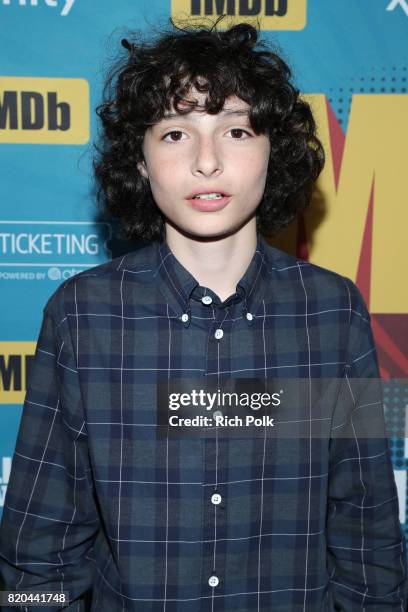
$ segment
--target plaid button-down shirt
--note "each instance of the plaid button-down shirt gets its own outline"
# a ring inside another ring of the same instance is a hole
[[[374,401],[357,392],[359,379],[377,379],[379,375],[369,316],[360,293],[350,280],[272,248],[259,234],[255,253],[234,294],[222,303],[212,289],[201,287],[173,255],[166,242],[144,245],[129,254],[75,276],[60,286],[47,303],[17,438],[0,531],[0,572],[4,589],[70,591],[70,610],[202,612],[373,610],[406,610],[406,547],[399,522],[397,494],[386,435],[366,437],[363,424],[378,420],[381,433],[384,424],[381,397]],[[171,437],[158,435],[157,387],[160,381],[187,378],[218,381],[234,378],[270,379],[299,377],[310,385],[301,409],[277,413],[276,436],[236,436]],[[326,412],[317,414],[312,395],[312,381],[324,378],[339,381],[338,402],[324,405]],[[307,427],[300,436],[284,435],[303,419]],[[311,438],[311,425],[320,419],[325,435]],[[352,436],[337,435],[348,421]],[[63,606],[37,608],[55,611]]]

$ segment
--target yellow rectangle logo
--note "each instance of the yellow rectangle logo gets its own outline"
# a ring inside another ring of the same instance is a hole
[[[172,17],[177,25],[183,25],[190,18],[196,18],[200,17],[216,19],[219,15],[226,15],[226,19],[219,24],[219,29],[225,29],[239,23],[247,22],[255,25],[258,20],[261,30],[301,30],[306,26],[307,16],[307,0],[172,0]]]
[[[27,379],[34,360],[34,356],[36,348],[36,342],[0,342],[0,404],[23,404],[27,386]]]
[[[0,143],[27,144],[84,144],[88,142],[90,133],[89,90],[89,84],[85,79],[67,78],[7,77],[0,77]]]

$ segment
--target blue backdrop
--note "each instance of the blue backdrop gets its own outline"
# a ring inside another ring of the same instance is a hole
[[[168,25],[168,18],[181,7],[187,17],[193,6],[212,8],[214,16],[217,6],[237,10],[245,3],[168,0],[0,0],[0,292],[0,514],[2,508],[30,365],[45,303],[62,280],[82,270],[106,261],[114,252],[113,232],[109,224],[98,222],[91,169],[92,143],[97,134],[95,107],[100,101],[105,72],[118,53],[125,53],[119,42],[133,28],[144,31]],[[353,97],[358,94],[406,96],[407,60],[408,0],[330,0],[277,0],[274,4],[277,14],[263,31],[265,39],[276,42],[293,70],[295,81],[304,94],[325,94],[331,113],[333,146],[346,136]],[[388,331],[388,340],[384,340],[386,313],[379,313],[380,330],[375,332],[382,342],[394,341],[394,366],[387,363],[387,382],[385,388],[385,407],[400,502],[400,520],[406,526],[407,467],[408,443],[404,435],[408,394],[403,378],[408,377],[404,345],[398,344],[407,326],[407,312],[399,312]],[[246,3],[263,11],[267,4],[259,0]],[[339,259],[345,246],[339,244]]]

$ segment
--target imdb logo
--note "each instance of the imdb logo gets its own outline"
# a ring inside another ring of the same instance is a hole
[[[87,81],[83,79],[63,78],[5,77],[0,77],[0,143],[31,144],[85,144],[89,139],[89,86]]]
[[[0,342],[0,404],[22,404],[24,401],[28,379],[32,365],[33,365],[36,346],[36,342]]]
[[[216,18],[221,15],[225,15],[229,18],[225,20],[229,27],[238,23],[247,22],[255,26],[258,21],[261,30],[300,30],[305,27],[307,18],[307,0],[172,0],[172,16],[175,22],[185,20],[189,17],[195,17]]]

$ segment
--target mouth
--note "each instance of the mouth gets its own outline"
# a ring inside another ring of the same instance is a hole
[[[187,200],[192,206],[194,208],[201,211],[207,211],[209,212],[219,210],[225,207],[231,199],[231,195],[223,192],[209,192],[207,193],[198,193],[192,194],[186,198]]]

